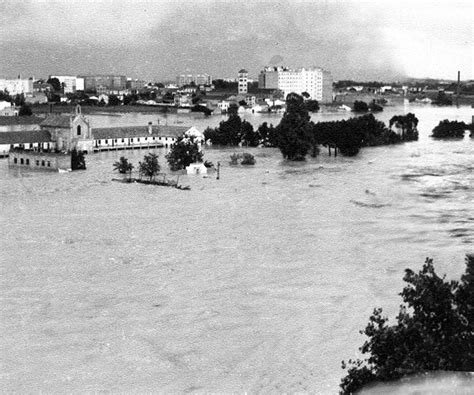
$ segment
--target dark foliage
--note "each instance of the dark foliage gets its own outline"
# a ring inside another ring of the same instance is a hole
[[[433,129],[432,133],[432,137],[437,138],[463,138],[466,130],[469,128],[464,122],[454,121],[450,121],[446,119],[442,121]]]
[[[379,112],[383,111],[383,107],[375,102],[375,100],[374,100],[370,103],[369,103],[368,107],[371,112]]]
[[[316,100],[307,100],[305,103],[306,110],[310,112],[315,112],[319,111],[320,107],[318,101]]]
[[[195,104],[191,109],[192,112],[201,112],[208,116],[212,114],[212,111],[208,108],[206,106]]]
[[[451,97],[447,95],[444,91],[439,91],[437,96],[435,100],[431,103],[433,104],[442,106],[445,105],[451,105],[453,104],[452,99]]]
[[[75,147],[71,152],[71,168],[73,171],[76,170],[85,170],[86,166],[84,154],[82,151],[78,151]]]
[[[47,83],[51,85],[55,93],[56,92],[60,92],[61,90],[61,84],[58,78],[50,78],[52,77],[48,78]]]
[[[277,144],[276,131],[272,124],[271,123],[269,127],[266,121],[265,123],[261,124],[257,130],[257,132],[259,136],[261,144],[266,147],[275,147]]]
[[[304,103],[302,96],[292,93],[287,96],[286,103],[287,107],[279,124],[276,128],[276,144],[282,153],[284,158],[289,160],[296,161],[304,160],[307,153],[311,146],[311,131],[312,125],[310,121],[310,117]]]
[[[474,371],[474,255],[467,255],[466,260],[466,271],[459,282],[455,281],[447,282],[444,277],[439,277],[435,272],[432,259],[427,258],[422,270],[417,274],[408,268],[403,279],[407,284],[400,294],[404,303],[401,307],[396,323],[390,327],[387,323],[388,319],[382,316],[382,309],[375,309],[365,330],[361,332],[369,338],[359,350],[369,358],[343,363],[343,369],[348,369],[348,374],[342,379],[341,386],[343,395],[353,393],[369,383],[395,380],[407,375],[439,370],[446,371]]]
[[[203,158],[203,154],[194,136],[188,137],[182,136],[177,139],[176,143],[172,146],[170,151],[166,156],[170,169],[174,171],[184,169],[192,163],[201,162]]]
[[[143,176],[149,177],[150,181],[154,179],[155,175],[160,171],[160,166],[158,162],[158,155],[157,155],[153,153],[149,153],[149,154],[144,156],[144,158],[143,162],[139,162],[139,170],[140,178]]]
[[[389,124],[390,130],[394,126],[401,130],[401,141],[411,141],[418,140],[418,129],[417,131],[418,120],[414,113],[409,113],[405,115],[396,115],[390,119]]]
[[[117,171],[121,174],[127,174],[127,172],[131,178],[131,173],[134,167],[128,160],[128,159],[122,156],[123,157],[120,157],[119,161],[115,162],[113,166],[114,170],[119,170]]]
[[[31,116],[32,114],[32,109],[26,104],[24,104],[20,107],[19,112],[19,116]]]
[[[241,164],[244,165],[253,165],[257,162],[256,161],[253,155],[249,153],[243,153],[242,156]]]
[[[313,125],[311,143],[314,150],[319,145],[328,146],[329,150],[333,147],[336,155],[338,150],[344,156],[353,156],[357,154],[361,147],[394,144],[400,142],[400,137],[394,132],[388,129],[383,122],[379,121],[371,114],[367,114],[362,116],[339,121],[319,122]]]
[[[353,111],[356,112],[368,112],[369,110],[368,104],[362,101],[355,101],[353,107]]]

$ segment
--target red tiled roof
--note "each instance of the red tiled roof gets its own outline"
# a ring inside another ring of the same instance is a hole
[[[27,131],[5,132],[0,132],[0,144],[20,144],[31,143],[52,142],[51,135],[48,131],[42,130],[36,130],[34,131]]]

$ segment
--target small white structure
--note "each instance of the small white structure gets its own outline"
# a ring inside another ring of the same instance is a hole
[[[186,167],[186,174],[191,175],[207,174],[207,170],[206,166],[202,163],[193,163]]]

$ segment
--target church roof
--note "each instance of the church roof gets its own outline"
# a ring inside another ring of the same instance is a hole
[[[26,131],[4,132],[0,132],[0,144],[20,144],[33,143],[52,142],[51,135],[48,131],[44,130],[35,130],[33,131]]]
[[[148,130],[148,126],[113,127],[107,128],[92,128],[92,134],[94,139],[130,138],[139,137],[177,137],[181,136],[190,129],[190,127],[169,125],[153,125],[151,135]]]
[[[65,128],[70,128],[71,126],[71,116],[69,115],[54,114],[50,114],[45,120],[40,123],[40,126],[44,127]]]

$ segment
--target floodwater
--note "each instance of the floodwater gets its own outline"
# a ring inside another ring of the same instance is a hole
[[[389,107],[379,117],[386,122],[393,115],[414,112],[420,120],[420,141],[395,146],[364,148],[356,158],[329,157],[323,148],[320,156],[305,163],[284,163],[278,150],[257,148],[222,149],[206,148],[205,159],[222,164],[220,177],[182,176],[179,182],[192,186],[190,191],[144,185],[114,183],[112,165],[123,154],[136,165],[147,151],[106,152],[87,156],[88,170],[64,174],[9,169],[6,160],[0,160],[2,237],[0,254],[2,270],[1,319],[1,386],[3,392],[63,392],[260,393],[337,393],[342,375],[341,360],[356,357],[364,338],[358,331],[364,328],[374,307],[382,307],[391,318],[398,312],[405,268],[420,269],[426,257],[433,257],[437,272],[457,280],[465,269],[464,256],[474,248],[474,145],[472,139],[437,141],[428,136],[441,119],[471,121],[471,108]],[[91,116],[92,125],[146,124],[149,114],[127,114],[122,117]],[[194,124],[200,128],[217,125],[221,118],[173,116],[160,122]],[[245,151],[253,153],[258,163],[250,168],[228,166],[230,153]],[[278,124],[278,117],[247,115],[256,126],[265,120]],[[314,120],[342,118],[348,114],[316,114]],[[164,168],[164,150],[157,150]]]

